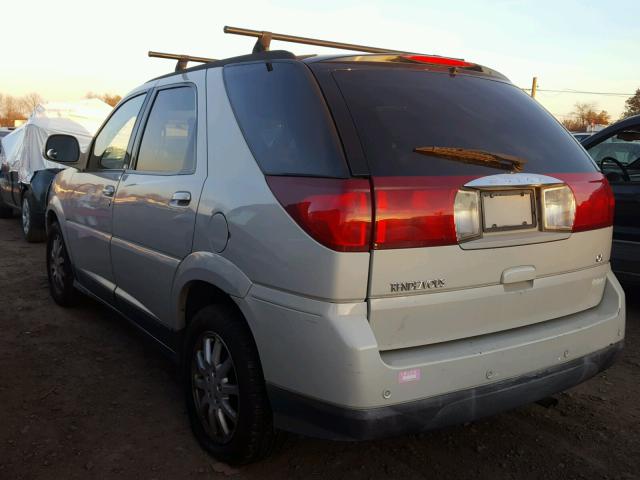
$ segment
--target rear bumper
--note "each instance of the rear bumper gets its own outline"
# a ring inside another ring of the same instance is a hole
[[[353,409],[340,407],[301,396],[273,386],[269,386],[269,393],[277,424],[280,428],[316,437],[337,440],[364,440],[425,431],[470,421],[502,412],[523,405],[531,403],[579,384],[609,367],[624,347],[622,341],[578,359],[541,371],[486,385],[392,406],[366,409]]]
[[[582,382],[608,366],[624,341],[625,323],[624,292],[612,272],[608,271],[592,281],[604,284],[602,299],[599,304],[586,310],[534,324],[483,335],[402,349],[381,351],[368,319],[366,303],[337,304],[310,299],[254,285],[246,297],[237,300],[250,326],[258,348],[277,426],[294,432],[334,439],[363,439],[434,428],[478,418],[534,401]]]

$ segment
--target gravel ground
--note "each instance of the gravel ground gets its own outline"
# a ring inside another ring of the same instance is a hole
[[[173,366],[155,348],[122,319],[88,298],[70,311],[57,307],[49,297],[44,266],[45,245],[24,243],[16,220],[0,220],[0,479],[133,478],[304,478],[338,478],[361,479],[392,478],[512,478],[516,479],[561,478],[640,479],[640,300],[630,288],[627,292],[629,306],[626,349],[622,358],[608,371],[582,385],[558,396],[558,406],[547,408],[534,404],[482,421],[435,432],[365,443],[339,443],[289,436],[280,452],[265,462],[237,469],[218,463],[201,450],[190,433],[182,395]]]

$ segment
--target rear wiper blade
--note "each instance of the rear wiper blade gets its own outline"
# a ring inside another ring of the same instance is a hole
[[[460,162],[470,164],[505,170],[513,172],[521,172],[526,162],[524,159],[511,155],[496,153],[486,151],[461,148],[431,146],[426,146],[422,147],[416,147],[413,151],[417,153]]]

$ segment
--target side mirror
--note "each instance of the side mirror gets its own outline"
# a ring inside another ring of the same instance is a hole
[[[55,134],[48,137],[46,142],[44,155],[47,160],[59,163],[73,163],[78,161],[80,156],[80,150],[78,142],[74,136],[61,134]]]

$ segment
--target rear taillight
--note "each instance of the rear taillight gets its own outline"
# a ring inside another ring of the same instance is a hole
[[[267,176],[267,182],[277,199],[296,222],[315,240],[333,250],[345,252],[363,252],[375,249],[415,248],[433,246],[453,245],[482,235],[480,191],[461,187],[475,177],[454,176],[450,177],[373,177],[371,181],[363,179],[338,179],[276,176]],[[539,187],[541,214],[540,229],[550,231],[571,231],[576,232],[607,227],[613,224],[614,198],[609,184],[600,173],[586,174],[552,174],[556,178],[562,180],[567,185]]]
[[[575,199],[576,208],[572,231],[577,232],[591,230],[608,227],[613,225],[615,201],[613,193],[608,182],[601,173],[593,173],[585,174],[570,173],[566,174],[555,174],[554,176],[566,182],[573,192]]]
[[[369,251],[370,247],[372,210],[369,180],[359,179],[335,179],[300,177],[267,176],[267,182],[275,196],[295,221],[312,237],[320,243],[334,250],[346,252],[360,252]]]
[[[458,243],[454,218],[454,204],[459,188],[469,179],[464,177],[380,177],[373,179],[375,198],[375,223],[373,247],[377,249],[408,248],[449,245]]]

